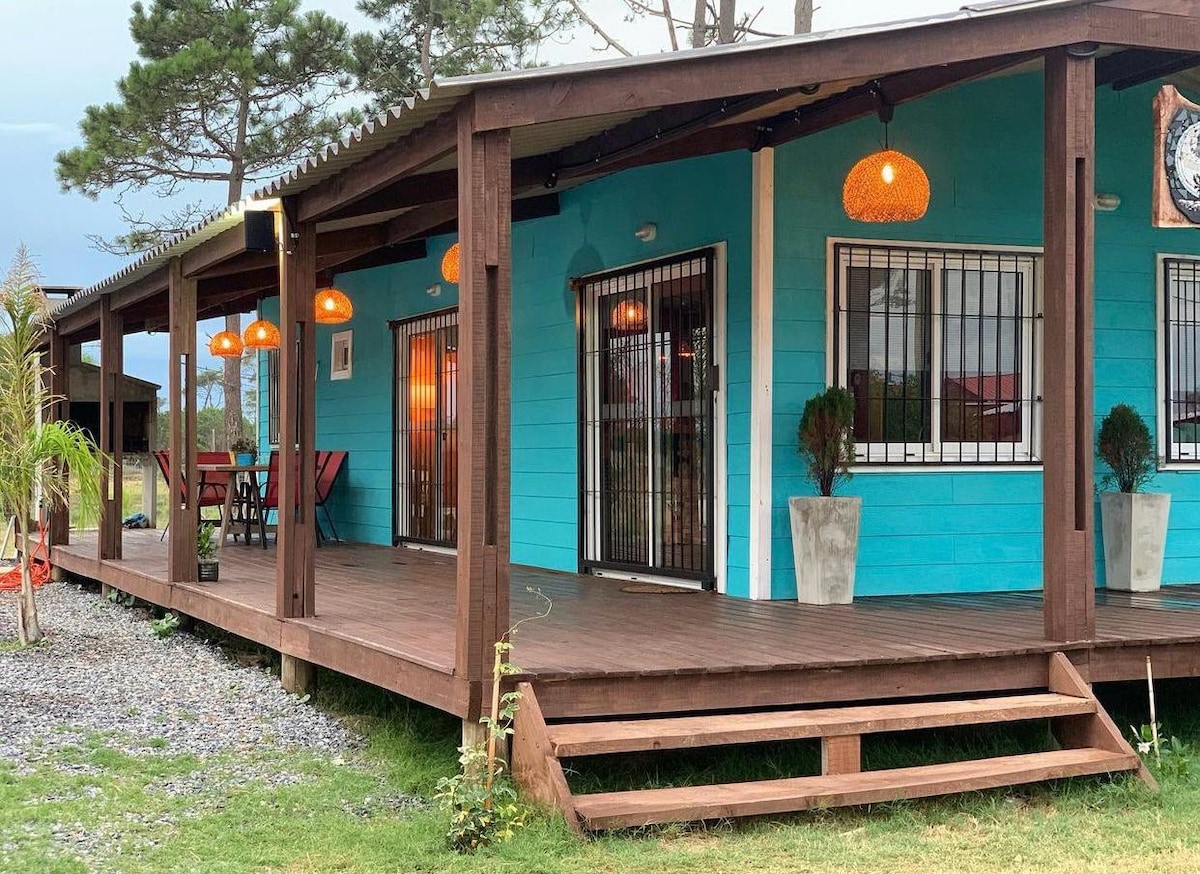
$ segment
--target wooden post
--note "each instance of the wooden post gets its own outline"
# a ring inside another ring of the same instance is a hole
[[[194,582],[197,578],[196,535],[198,520],[196,441],[196,280],[183,276],[180,258],[172,258],[169,268],[169,436],[169,573],[171,582]]]
[[[490,674],[495,643],[509,628],[511,235],[511,156],[509,131],[474,132],[472,103],[467,104],[459,116],[458,155],[459,232],[462,249],[460,269],[458,513],[456,673],[471,682],[467,720],[479,719],[486,674]]]
[[[55,329],[51,327],[49,335],[49,367],[51,368],[48,387],[50,398],[48,417],[50,421],[60,422],[69,419],[69,376],[70,370],[68,341]],[[70,520],[68,502],[50,510],[48,524],[48,537],[50,545],[67,545],[69,541]]]
[[[123,321],[121,313],[113,310],[109,295],[102,295],[100,302],[100,436],[100,448],[111,460],[101,471],[101,499],[102,511],[100,519],[99,554],[100,559],[120,559],[122,542],[123,474]]]
[[[1088,47],[1066,47],[1048,52],[1045,62],[1045,133],[1044,234],[1045,256],[1043,454],[1043,547],[1044,632],[1053,641],[1088,640],[1094,636],[1093,430],[1093,352],[1092,341],[1094,258],[1094,134],[1095,60]]]
[[[281,684],[286,691],[300,696],[309,695],[316,691],[317,670],[315,664],[285,653],[281,653]]]
[[[279,268],[280,307],[279,394],[279,507],[277,512],[276,607],[278,618],[315,616],[315,390],[316,368],[315,328],[316,231],[314,222],[293,225],[288,216],[295,204],[286,199],[277,214],[277,232],[280,243]]]

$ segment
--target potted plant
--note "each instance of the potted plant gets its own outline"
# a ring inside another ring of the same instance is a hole
[[[257,455],[257,443],[252,439],[243,435],[239,435],[230,442],[230,451],[234,453],[236,463],[240,466],[249,466],[255,463]]]
[[[1103,492],[1100,497],[1107,588],[1128,591],[1155,591],[1160,587],[1171,496],[1164,493],[1147,493],[1140,491],[1156,473],[1157,457],[1149,428],[1134,408],[1126,404],[1118,404],[1112,408],[1102,422],[1098,437],[1098,454],[1110,470],[1103,478],[1103,484],[1117,490]]]
[[[799,448],[808,476],[816,486],[819,497],[790,497],[789,501],[798,601],[808,604],[850,603],[853,598],[861,504],[860,497],[833,497],[835,489],[851,477],[850,467],[855,457],[853,429],[855,403],[853,394],[846,388],[832,387],[806,401],[798,432]]]
[[[217,582],[219,578],[219,563],[217,555],[217,547],[213,537],[216,527],[213,522],[203,522],[198,526],[196,550],[198,565],[198,581],[203,582]]]

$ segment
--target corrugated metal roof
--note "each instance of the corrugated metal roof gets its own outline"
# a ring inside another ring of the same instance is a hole
[[[61,316],[86,306],[94,295],[113,292],[156,270],[173,257],[184,254],[241,222],[246,203],[300,193],[389,145],[452,109],[462,98],[478,89],[550,78],[563,78],[615,69],[685,63],[700,56],[751,54],[784,46],[809,44],[1043,8],[1084,5],[1097,0],[1001,0],[968,5],[954,12],[862,26],[734,44],[572,64],[465,76],[436,81],[417,95],[371,119],[231,207],[217,211],[186,232],[145,253],[129,265],[55,306],[51,315]],[[542,126],[520,134],[518,140],[522,152],[537,154],[533,149],[551,150],[583,139],[641,113],[632,113],[596,119],[576,119]]]

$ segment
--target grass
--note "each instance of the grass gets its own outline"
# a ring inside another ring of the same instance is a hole
[[[459,724],[442,714],[336,675],[325,674],[314,704],[339,713],[366,737],[366,748],[343,761],[309,754],[261,754],[204,761],[162,754],[150,738],[144,756],[123,755],[102,735],[24,771],[0,765],[0,871],[76,872],[95,867],[121,872],[382,871],[524,872],[529,871],[1189,871],[1200,869],[1200,780],[1166,773],[1158,796],[1131,779],[1091,779],[931,801],[898,803],[717,825],[657,828],[576,840],[555,816],[540,813],[512,842],[469,856],[455,855],[444,844],[445,814],[427,802],[407,803],[431,795],[438,779],[454,769]],[[748,779],[811,772],[817,763],[815,745],[768,745],[733,753],[709,750],[669,756],[625,756],[572,763],[571,783],[579,791],[703,781]],[[1028,726],[1009,731],[926,732],[900,741],[871,741],[864,750],[870,767],[882,767],[1027,750],[1050,742],[1044,729]],[[1200,716],[1193,704],[1197,683],[1160,683],[1160,704],[1167,731],[1189,743],[1190,772],[1200,773]],[[1139,688],[1111,689],[1107,699],[1120,726],[1146,721]],[[229,777],[249,761],[293,779],[287,786]],[[86,863],[72,848],[73,835],[88,832],[100,835],[108,849]],[[172,787],[189,780],[222,789],[179,795]]]

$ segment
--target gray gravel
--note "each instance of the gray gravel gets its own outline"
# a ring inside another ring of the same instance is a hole
[[[21,773],[43,762],[86,773],[87,765],[70,766],[58,761],[62,752],[78,748],[102,734],[108,747],[131,754],[193,755],[202,760],[230,753],[253,752],[255,756],[281,750],[306,749],[336,757],[354,747],[357,739],[338,720],[283,690],[277,679],[264,669],[237,665],[217,648],[181,632],[164,639],[155,637],[145,613],[111,603],[70,583],[51,583],[38,592],[39,615],[50,645],[21,650],[0,650],[0,759],[14,762]],[[16,597],[12,592],[0,594],[0,641],[15,641]],[[279,781],[280,774],[261,775]],[[241,773],[239,780],[257,775]]]

